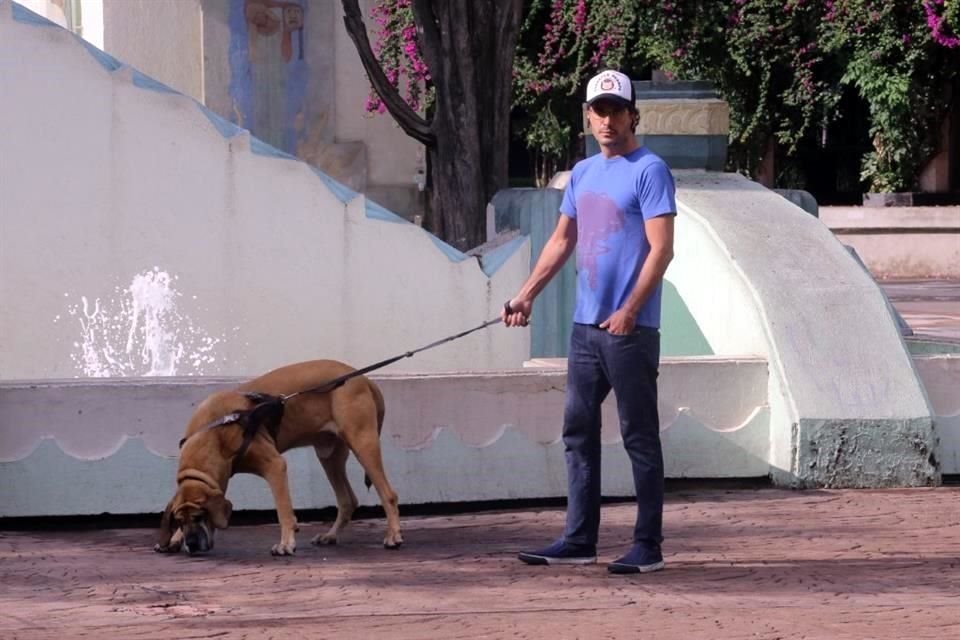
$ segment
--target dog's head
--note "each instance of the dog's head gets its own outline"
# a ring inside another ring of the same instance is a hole
[[[232,509],[232,504],[219,489],[212,488],[204,482],[187,478],[180,483],[177,492],[166,508],[162,518],[158,548],[164,550],[169,547],[172,536],[179,529],[181,533],[181,548],[191,555],[206,552],[214,547],[215,529],[223,529],[227,528]]]

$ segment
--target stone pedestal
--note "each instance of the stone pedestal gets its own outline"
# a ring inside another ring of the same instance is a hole
[[[636,131],[637,140],[665,160],[672,169],[698,169],[722,171],[725,167],[729,132],[729,106],[719,98],[711,83],[698,81],[648,82],[634,82],[639,121]],[[584,111],[584,126],[587,156],[599,152],[599,147],[591,131]]]

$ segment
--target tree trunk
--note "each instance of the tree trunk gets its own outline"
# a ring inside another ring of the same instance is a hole
[[[420,42],[438,96],[430,128],[437,142],[430,150],[430,167],[433,199],[428,227],[446,241],[465,251],[485,242],[485,213],[487,204],[498,190],[508,185],[509,125],[513,62],[522,11],[522,0],[414,0],[413,6],[419,29]]]
[[[507,186],[512,69],[524,0],[413,0],[413,9],[418,28],[419,43],[436,91],[434,110],[426,133],[417,118],[397,104],[397,92],[384,87],[382,72],[370,49],[362,22],[358,23],[357,0],[343,0],[346,25],[375,87],[394,117],[408,133],[427,145],[429,176],[432,200],[425,222],[427,228],[458,249],[467,250],[485,242],[485,207],[497,190]]]

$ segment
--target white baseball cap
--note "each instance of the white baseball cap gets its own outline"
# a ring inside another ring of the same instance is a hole
[[[590,105],[600,99],[610,99],[620,102],[629,107],[634,106],[635,100],[633,85],[628,76],[615,70],[604,70],[590,79],[587,86],[586,97],[586,104]]]

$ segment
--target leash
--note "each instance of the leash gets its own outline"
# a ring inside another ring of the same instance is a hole
[[[334,390],[353,378],[384,367],[400,360],[458,339],[485,328],[502,322],[502,317],[496,317],[468,330],[447,337],[414,350],[409,351],[353,371],[314,387],[288,394],[275,396],[256,392],[249,392],[242,394],[248,399],[257,404],[250,410],[233,412],[212,422],[190,436],[180,440],[179,448],[194,435],[227,425],[240,423],[243,427],[243,440],[241,446],[233,455],[235,459],[241,459],[262,425],[266,426],[269,435],[276,441],[279,424],[282,419],[286,401],[303,394],[314,393],[324,393]],[[503,306],[508,314],[512,312],[509,301]]]
[[[411,357],[416,354],[455,340],[492,325],[500,323],[502,319],[498,317],[487,321],[473,328],[434,342],[422,347],[364,367],[329,381],[319,386],[278,397],[285,401],[302,394],[309,393],[324,393],[343,385],[349,379],[381,368],[405,358]]]

